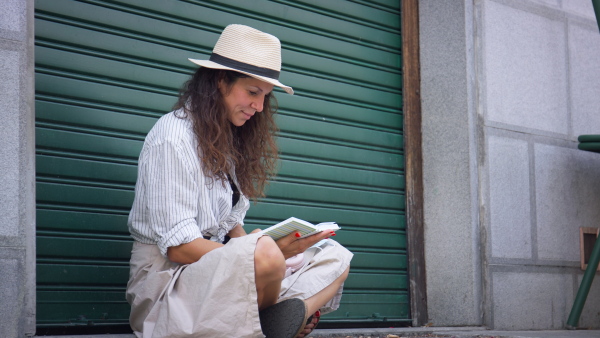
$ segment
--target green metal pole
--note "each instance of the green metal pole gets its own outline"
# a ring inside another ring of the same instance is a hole
[[[600,0],[592,0],[592,2],[594,9],[595,14],[599,28],[600,30]]]
[[[578,291],[569,317],[567,323],[567,329],[573,329],[577,328],[580,316],[587,298],[590,288],[600,261],[600,239],[597,238],[589,260],[588,264]]]

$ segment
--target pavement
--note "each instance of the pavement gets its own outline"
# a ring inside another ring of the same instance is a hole
[[[414,328],[411,327],[407,328],[380,328],[358,329],[354,328],[348,329],[317,329],[308,337],[315,338],[431,338],[435,337],[440,338],[600,338],[600,330],[549,330],[527,331],[512,331],[488,330],[483,327],[420,327]],[[51,336],[42,336],[45,338],[134,338],[135,336],[131,334],[105,334],[103,335]]]
[[[417,328],[353,329],[317,329],[309,336],[312,338],[429,338],[433,337],[448,338],[600,338],[600,330],[549,330],[527,331],[517,331],[489,330],[483,327],[419,327]]]

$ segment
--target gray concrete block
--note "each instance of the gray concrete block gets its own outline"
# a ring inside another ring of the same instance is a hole
[[[529,330],[552,329],[564,329],[568,314],[567,295],[572,288],[572,279],[570,275],[547,273],[501,272],[495,272],[492,277],[493,283],[493,327],[497,330]]]
[[[22,283],[23,281],[22,276],[24,273],[22,265],[17,259],[6,259],[0,258],[0,299],[2,300],[0,303],[0,331],[3,337],[19,337],[21,328],[19,324],[19,321],[23,305],[22,294],[23,296]]]
[[[579,261],[579,227],[599,227],[600,221],[600,154],[577,150],[541,144],[537,144],[534,149],[535,155],[535,172],[538,258],[543,259],[570,261]]]
[[[20,157],[19,120],[20,116],[19,107],[20,83],[19,85],[20,53],[13,51],[0,50],[0,120],[0,142],[3,146],[0,149],[0,184],[1,188],[0,193],[0,236],[18,236],[19,188],[20,179],[19,171]]]
[[[569,45],[570,69],[571,101],[571,112],[574,138],[582,134],[600,134],[600,95],[598,95],[600,87],[600,48],[600,34],[597,26],[592,28],[578,26],[570,23],[569,28]]]
[[[470,2],[452,1],[422,0],[419,4],[421,47],[423,139],[423,158],[425,226],[425,248],[427,276],[428,311],[430,320],[439,325],[481,325],[480,302],[481,296],[479,255],[476,248],[479,244],[476,221],[477,202],[473,187],[477,176],[475,172],[476,157],[470,136],[476,134],[474,127],[474,110],[470,104],[470,67],[466,51],[474,33],[465,18],[473,16]]]
[[[562,7],[567,11],[579,15],[589,18],[595,18],[594,9],[593,10],[592,0],[562,0]]]
[[[487,118],[492,121],[551,132],[567,134],[568,130],[567,99],[567,82],[564,23],[554,18],[548,18],[539,13],[532,13],[487,0],[484,7],[483,19],[483,65],[486,79],[485,88],[485,97],[487,108]]]
[[[32,336],[35,332],[35,181],[34,109],[33,8],[34,4],[33,0],[2,0],[0,7],[0,121],[0,219],[0,337],[19,337]]]
[[[492,257],[509,258],[522,258],[527,259],[532,258],[530,194],[529,162],[528,145],[526,141],[499,137],[489,137],[488,142],[489,177],[491,248]]]
[[[0,29],[11,31],[21,31],[25,27],[26,17],[26,1],[22,0],[2,0],[2,10],[0,10]]]

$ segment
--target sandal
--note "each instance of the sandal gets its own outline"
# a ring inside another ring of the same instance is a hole
[[[260,323],[264,334],[268,338],[294,338],[303,330],[308,320],[306,304],[301,299],[295,298],[282,301],[259,312]]]

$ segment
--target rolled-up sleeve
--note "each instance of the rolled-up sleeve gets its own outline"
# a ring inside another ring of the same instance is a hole
[[[180,145],[169,141],[165,141],[148,147],[145,151],[142,165],[145,178],[145,193],[146,201],[145,206],[148,224],[161,253],[166,256],[167,248],[190,242],[202,236],[196,220],[198,214],[199,186],[204,182],[196,182],[188,161]]]

